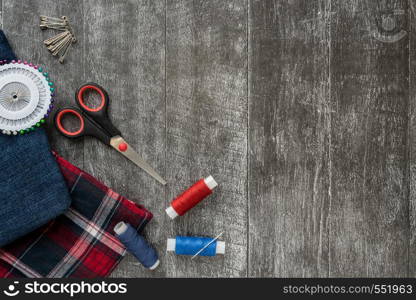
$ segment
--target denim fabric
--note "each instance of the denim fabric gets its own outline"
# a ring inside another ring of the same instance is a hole
[[[48,141],[44,129],[38,129],[33,132],[22,136],[7,136],[0,133],[0,247],[32,231],[60,214],[68,208],[71,202],[67,186],[49,147]],[[0,60],[11,60],[15,57],[2,31],[0,29]]]
[[[10,61],[16,59],[16,57],[9,44],[7,39],[2,30],[0,30],[0,60],[6,60]]]

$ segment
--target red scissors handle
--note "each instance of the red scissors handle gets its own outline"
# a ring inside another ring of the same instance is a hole
[[[95,83],[90,82],[83,85],[78,89],[75,96],[77,104],[78,104],[82,111],[102,127],[111,137],[116,136],[121,136],[121,132],[112,124],[108,116],[108,108],[110,100],[107,92],[102,87]],[[96,108],[89,107],[84,100],[84,96],[86,91],[95,91],[100,95],[101,101],[100,105]]]
[[[80,87],[77,93],[77,101],[80,106],[85,110],[91,112],[98,112],[102,110],[103,110],[108,102],[109,97],[108,96],[102,88],[95,84],[89,83],[91,84],[87,84]],[[101,101],[100,105],[96,108],[92,108],[86,105],[84,101],[84,93],[88,90],[93,90],[97,92],[100,96],[101,97]]]
[[[73,137],[73,138],[82,136],[84,131],[85,125],[83,116],[77,111],[73,109],[69,108],[66,108],[61,110],[56,114],[55,119],[55,124],[58,130],[59,131],[63,134],[68,137]],[[62,123],[62,120],[64,116],[69,114],[74,115],[79,119],[80,123],[80,127],[78,130],[74,131],[73,132],[66,129],[65,128]]]
[[[78,138],[86,135],[95,137],[101,140],[104,144],[110,145],[111,137],[96,124],[96,122],[86,115],[81,111],[75,108],[62,108],[57,111],[55,115],[55,125],[58,131],[63,135],[69,138]],[[67,115],[74,115],[79,119],[80,123],[80,127],[74,131],[71,131],[65,128],[63,124],[63,118]]]

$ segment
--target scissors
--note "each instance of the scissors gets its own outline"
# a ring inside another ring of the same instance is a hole
[[[61,134],[68,138],[77,138],[85,136],[92,136],[99,139],[103,143],[112,147],[117,151],[122,154],[162,184],[165,185],[166,181],[147,163],[143,160],[123,138],[120,131],[113,125],[108,116],[108,107],[110,100],[107,92],[100,85],[93,83],[86,83],[79,88],[75,95],[76,102],[80,109],[76,108],[62,108],[57,111],[55,115],[54,122],[57,129]],[[63,116],[70,114],[76,116],[80,122],[80,128],[75,131],[69,131],[65,129],[62,123]],[[97,92],[100,96],[101,102],[97,108],[88,107],[84,100],[84,93],[89,90]]]

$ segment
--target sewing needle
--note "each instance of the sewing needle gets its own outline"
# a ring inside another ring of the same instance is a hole
[[[191,260],[195,258],[200,253],[205,249],[211,244],[215,241],[220,237],[222,236],[223,232],[220,233],[220,234],[216,236],[213,240],[208,243],[193,256],[192,256]]]

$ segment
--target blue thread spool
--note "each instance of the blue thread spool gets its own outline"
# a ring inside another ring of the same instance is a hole
[[[194,255],[208,244],[209,244],[205,249],[198,254],[198,256],[214,256],[217,254],[225,254],[225,242],[221,241],[214,240],[213,238],[205,237],[196,237],[176,236],[175,240],[171,238],[167,240],[167,251],[173,251],[179,255]]]
[[[143,266],[151,270],[153,270],[158,266],[160,262],[158,256],[156,252],[147,242],[142,236],[137,233],[137,232],[129,223],[119,222],[114,228],[117,237],[123,244],[132,255],[134,255]]]

